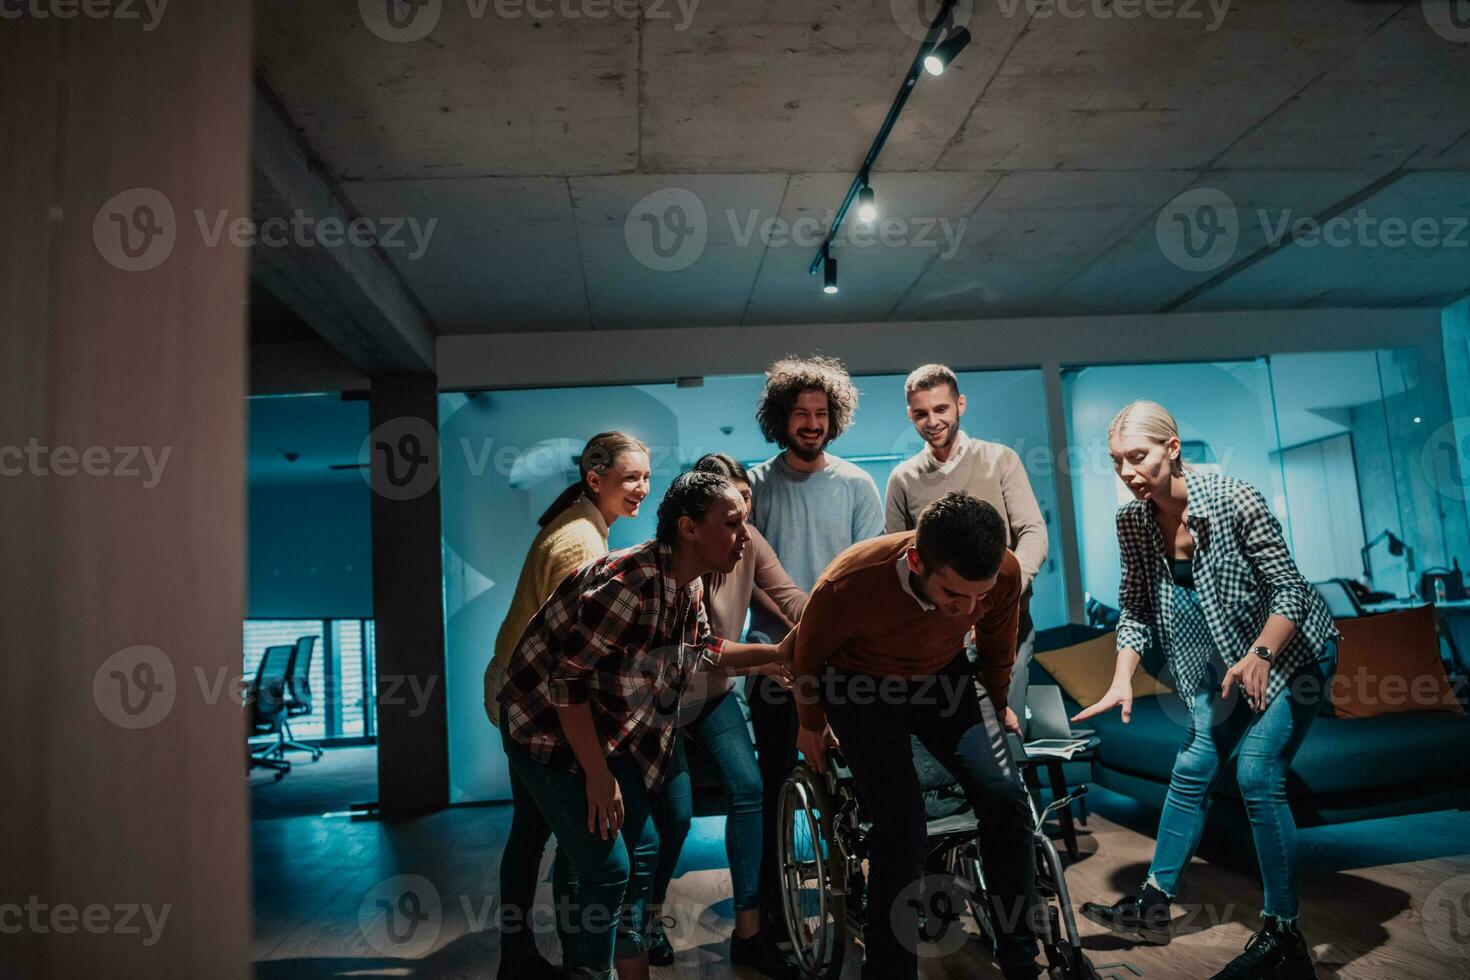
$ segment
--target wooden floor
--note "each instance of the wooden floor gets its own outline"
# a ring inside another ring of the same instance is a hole
[[[349,976],[494,977],[500,940],[494,928],[499,860],[508,825],[507,806],[460,807],[397,825],[304,815],[255,821],[253,825],[256,926],[253,952],[260,978]],[[1303,927],[1324,978],[1470,978],[1470,882],[1470,813],[1443,813],[1301,832]],[[1167,949],[1125,946],[1084,920],[1079,922],[1092,961],[1106,977],[1208,978],[1239,951],[1257,923],[1260,891],[1246,858],[1197,859],[1189,874],[1184,898],[1199,908],[1176,908],[1176,927],[1183,932]],[[733,920],[721,820],[697,820],[670,896],[679,924],[670,932],[679,954],[675,967],[654,970],[655,978],[757,977],[723,963]],[[1111,900],[1140,882],[1151,854],[1154,813],[1105,791],[1094,790],[1090,826],[1082,831],[1082,858],[1067,870],[1074,901]],[[922,977],[999,977],[973,943],[948,957],[921,962]],[[387,937],[378,900],[398,901],[405,889],[415,892],[418,928]],[[554,932],[539,937],[548,958],[558,960]],[[858,955],[853,952],[843,977],[856,977]],[[543,881],[541,897],[549,903],[549,884]],[[291,779],[305,778],[304,766]]]

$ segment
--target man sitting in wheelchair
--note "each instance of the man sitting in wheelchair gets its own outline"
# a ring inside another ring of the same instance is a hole
[[[916,978],[920,908],[902,897],[923,874],[927,821],[911,748],[912,735],[955,777],[977,815],[993,922],[997,924],[997,958],[1006,978],[1035,978],[1041,974],[1033,925],[1038,915],[1030,801],[1006,749],[1002,726],[1017,730],[1015,714],[1005,705],[1016,645],[1022,577],[1015,556],[1006,549],[1007,528],[993,507],[964,493],[948,493],[923,510],[915,529],[857,543],[838,556],[815,584],[798,630],[794,669],[799,721],[798,747],[811,767],[825,772],[827,749],[840,746],[872,822],[865,979]],[[979,676],[990,696],[981,698],[965,648],[966,635],[974,628]]]

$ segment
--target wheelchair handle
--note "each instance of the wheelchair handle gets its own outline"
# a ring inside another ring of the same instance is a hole
[[[1079,799],[1087,795],[1089,788],[1088,784],[1083,784],[1067,795],[1050,803],[1041,813],[1038,822],[1043,822],[1054,813],[1066,808]]]

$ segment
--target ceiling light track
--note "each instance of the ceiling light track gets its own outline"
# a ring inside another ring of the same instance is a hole
[[[897,94],[838,210],[823,242],[809,268],[809,274],[823,273],[825,293],[837,293],[836,260],[831,254],[831,247],[846,215],[855,200],[862,198],[858,216],[866,222],[877,218],[876,198],[870,182],[870,173],[910,95],[921,73],[927,71],[933,75],[940,75],[971,39],[969,31],[962,27],[956,30],[952,22],[953,9],[959,0],[942,0],[941,6],[919,47]]]

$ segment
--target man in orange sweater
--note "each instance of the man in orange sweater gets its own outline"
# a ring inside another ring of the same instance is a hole
[[[870,911],[864,937],[868,954],[862,975],[869,980],[916,977],[920,914],[910,895],[922,874],[927,824],[909,736],[915,736],[957,779],[978,817],[987,880],[999,929],[998,960],[1007,979],[1038,977],[1031,811],[1026,794],[1005,745],[1003,727],[1018,727],[1005,703],[1016,646],[1022,574],[1015,555],[1006,548],[1008,530],[994,507],[967,494],[952,491],[926,506],[915,529],[867,540],[842,551],[816,583],[798,628],[794,673],[800,726],[798,747],[810,765],[824,772],[826,748],[840,744],[873,827],[870,857]],[[979,663],[973,667],[965,652],[965,636],[975,629]],[[975,684],[976,670],[988,697],[981,697]]]

